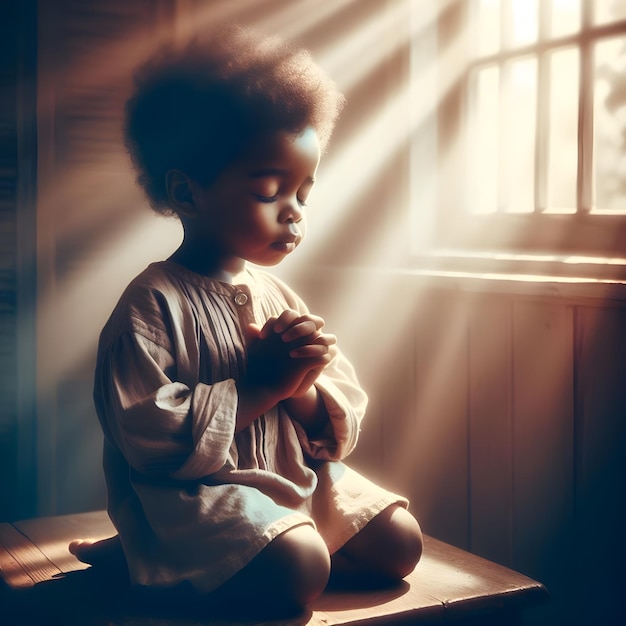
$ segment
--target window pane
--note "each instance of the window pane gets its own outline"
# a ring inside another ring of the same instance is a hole
[[[468,116],[467,187],[467,209],[473,213],[494,213],[497,208],[498,184],[498,165],[499,71],[497,67],[489,67],[476,71],[471,79]]]
[[[568,48],[551,53],[549,59],[550,92],[548,134],[547,212],[576,212],[577,184],[578,134],[579,51],[575,48]]]
[[[532,212],[534,208],[534,169],[535,157],[537,66],[536,59],[532,57],[513,61],[505,68],[503,100],[503,110],[501,134],[502,142],[502,166],[500,198],[500,205],[508,212]]]
[[[500,0],[474,0],[473,5],[473,34],[474,40],[472,44],[477,56],[481,57],[491,55],[497,53],[500,47],[500,26],[501,22],[500,7]]]
[[[538,27],[537,0],[505,0],[508,4],[508,14],[510,22],[508,25],[507,47],[516,47],[533,43],[537,40]]]
[[[597,43],[595,50],[596,78],[594,97],[594,177],[595,197],[594,208],[599,211],[626,212],[626,53],[626,36]]]
[[[595,0],[592,4],[594,8],[594,22],[597,24],[604,24],[620,20],[626,19],[626,2],[623,0]]]
[[[550,25],[550,31],[549,33],[551,37],[558,37],[568,35],[579,31],[581,22],[581,9],[580,0],[551,0]]]

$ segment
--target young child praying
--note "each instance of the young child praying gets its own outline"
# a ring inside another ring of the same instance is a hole
[[[422,554],[421,528],[407,509],[407,500],[370,482],[341,461],[355,448],[367,401],[352,368],[323,323],[288,286],[257,266],[275,266],[296,250],[304,238],[308,196],[344,98],[307,52],[274,38],[264,38],[246,29],[230,27],[185,42],[163,46],[136,74],[134,92],[126,105],[125,140],[139,180],[154,211],[179,218],[184,231],[181,245],[168,259],[151,264],[128,285],[100,335],[93,397],[104,435],[104,463],[109,515],[119,535],[100,542],[79,539],[69,547],[78,558],[95,565],[117,559],[125,561],[132,586],[165,592],[186,588],[216,607],[245,605],[255,613],[288,614],[308,606],[329,584],[367,586],[398,581],[412,571]]]

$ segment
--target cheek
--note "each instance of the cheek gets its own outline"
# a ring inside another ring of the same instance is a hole
[[[275,217],[268,204],[268,207],[255,208],[248,213],[245,218],[240,221],[240,231],[249,237],[261,236],[265,236],[273,232],[273,228],[275,221]]]

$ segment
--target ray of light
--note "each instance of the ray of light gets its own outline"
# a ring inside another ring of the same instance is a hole
[[[75,375],[77,367],[81,367],[87,354],[92,354],[95,348],[95,341],[123,287],[142,269],[149,263],[163,257],[163,251],[173,250],[180,236],[177,223],[146,212],[125,223],[126,228],[114,237],[107,240],[106,245],[67,277],[59,289],[50,289],[40,302],[39,307],[41,312],[39,329],[40,335],[39,345],[40,353],[50,359],[49,367],[40,368],[38,383],[42,389],[53,389],[56,380]],[[138,237],[142,240],[149,241],[151,245],[137,245]]]
[[[355,198],[391,160],[394,156],[422,131],[434,123],[434,114],[439,103],[446,97],[462,75],[464,54],[461,44],[457,43],[443,52],[436,63],[425,64],[403,82],[394,93],[390,95],[379,108],[370,112],[349,137],[345,138],[341,145],[333,146],[329,155],[323,159],[318,183],[311,199],[312,206],[317,207],[314,219],[315,240],[307,243],[306,254],[315,254],[315,248],[327,246],[329,229],[341,229],[341,224],[359,218],[353,214],[361,207],[352,205]],[[378,249],[373,248],[370,257],[389,266],[397,259],[379,253]],[[398,37],[394,37],[394,46],[407,45]],[[421,158],[434,162],[434,155],[425,154]],[[403,211],[398,207],[382,207],[381,210]],[[432,228],[427,224],[420,224],[414,230]],[[415,28],[424,29],[425,23],[421,20]],[[423,217],[426,221],[431,213],[423,212]],[[449,151],[458,149],[456,143]],[[399,251],[400,247],[396,245],[394,250]],[[326,207],[333,207],[327,212]],[[408,215],[408,204],[405,210]],[[414,212],[413,218],[418,219]]]
[[[414,87],[408,79],[375,110],[370,112],[330,155],[324,164],[315,203],[333,208],[315,214],[315,236],[302,251],[301,268],[317,252],[327,246],[332,232],[345,227],[358,218],[359,196],[429,119],[437,105],[459,78],[459,50],[452,45],[439,60],[439,75],[434,65],[425,65],[413,79],[424,84],[438,84],[437,92],[415,97]],[[125,232],[99,239],[96,231],[98,251],[91,254],[88,263],[68,275],[41,304],[46,314],[42,327],[42,350],[55,365],[48,371],[44,371],[40,384],[46,389],[75,371],[92,351],[95,337],[123,285],[160,250],[160,254],[173,246],[172,223],[133,210],[125,221]],[[383,324],[385,341],[377,343],[376,363],[369,363],[366,368],[392,363],[397,350],[412,334],[416,313],[421,305],[421,293],[399,297],[390,284],[366,275],[362,281],[355,280],[326,301],[337,324],[336,332],[351,346],[356,346],[355,363],[367,363],[370,344],[366,338]],[[393,10],[388,17],[369,20],[351,30],[336,48],[327,47],[322,56],[325,67],[336,74],[339,86],[350,91],[367,85],[368,79],[413,36],[432,26],[423,13],[403,37],[396,36],[403,24],[402,12]],[[432,410],[445,379],[444,365],[462,340],[463,328],[460,320],[455,320],[441,354],[421,386],[426,392],[419,405],[424,414],[418,446],[426,455],[440,443],[451,426],[431,423]],[[403,247],[398,243],[408,235],[402,226],[404,219],[390,219],[374,225],[377,237],[363,261],[381,267],[396,265]],[[79,238],[97,223],[95,214],[105,214],[107,207],[105,202],[91,206],[89,219],[77,212],[78,220],[66,219],[57,225],[60,242]],[[117,189],[115,195],[104,187],[94,189],[94,178],[87,178],[70,192],[76,200],[88,199],[90,192],[121,205],[129,202],[123,187]],[[292,32],[301,35],[307,33],[296,12],[311,2],[294,3],[288,20],[283,13],[265,17],[265,26],[280,28],[296,23]],[[394,473],[406,469],[415,455],[415,436],[407,438]],[[210,12],[195,16],[183,28],[196,28],[216,17]],[[69,190],[60,184],[55,212],[62,215]],[[327,10],[316,16],[317,24],[331,16],[330,5],[342,7],[350,3],[323,3]],[[148,49],[143,44],[121,49],[139,58]],[[426,457],[435,472],[444,459]],[[383,209],[401,214],[402,208],[394,206]],[[363,294],[367,294],[370,302],[364,313]],[[117,74],[112,69],[111,81]]]
[[[146,206],[123,182],[124,175],[128,173],[126,158],[120,151],[105,162],[85,168],[80,177],[72,168],[59,173],[45,195],[46,213],[55,227],[50,231],[55,241],[48,242],[51,247],[76,254],[72,241],[84,247],[96,246],[88,255],[97,256],[104,273],[99,277],[131,274],[163,244],[163,236],[147,237],[141,232],[147,219],[140,218]],[[85,277],[71,271],[67,280],[55,273],[58,268],[49,268],[49,281],[41,295],[42,308],[41,337],[47,337],[40,346],[42,356],[48,355],[58,375],[63,375],[83,359],[89,343],[75,340],[61,349],[65,333],[57,331],[69,324],[73,333],[78,332],[86,338],[87,328],[74,322],[80,298],[88,293],[92,281],[89,274],[93,268],[91,261],[85,268]],[[399,107],[406,103],[408,85],[375,119],[366,121],[368,130],[357,137],[357,141],[339,160],[331,162],[328,169],[333,173],[326,188],[337,188],[342,176],[339,172],[349,170],[357,155],[366,150],[369,142],[385,146],[375,159],[369,161],[360,175],[350,182],[349,188],[357,188],[381,167],[411,129],[393,123]],[[401,12],[395,11],[387,20],[374,19],[357,29],[353,40],[349,34],[346,38],[354,45],[341,46],[336,53],[337,63],[350,85],[366,77],[365,69],[351,73],[347,71],[366,50],[376,50],[374,42],[379,41],[382,33],[387,32],[386,44],[380,53],[384,56],[391,54],[394,48],[406,43],[390,36],[399,23]],[[145,54],[149,42],[133,39],[132,43],[99,49],[94,53],[104,58],[124,59],[123,63],[104,64],[104,74],[89,73],[90,63],[78,62],[68,71],[75,74],[76,80],[91,80],[103,85],[116,80],[129,64]],[[207,9],[190,15],[187,23],[183,20],[178,26],[183,29],[200,28],[210,21],[227,17],[224,6],[220,4],[222,13]],[[125,222],[126,234],[111,239],[97,224],[101,215],[105,223]],[[291,11],[266,16],[266,26],[291,21],[297,16]],[[332,13],[325,3],[326,10],[317,13],[313,20],[296,20],[298,24],[310,25],[329,17]],[[338,198],[332,193],[327,202],[340,209],[350,196],[346,190]],[[112,304],[112,294],[103,289],[98,299],[104,309]],[[132,232],[136,233],[137,241],[145,242],[142,252],[131,257],[139,249],[132,241]],[[375,66],[376,54],[370,53],[364,68],[371,70]],[[393,248],[392,237],[381,238],[381,246]],[[413,118],[413,126],[427,114],[417,111]],[[179,235],[178,231],[164,244],[170,248]],[[42,384],[49,377],[44,368],[41,379]],[[342,3],[332,3],[336,11]],[[238,10],[245,12],[246,6],[239,5]],[[387,132],[389,128],[395,128],[392,136]],[[297,4],[303,10],[307,2]],[[424,27],[423,20],[415,27]],[[136,208],[127,210],[132,202]],[[126,185],[132,185],[129,177]],[[88,301],[96,303],[92,296]],[[115,173],[122,177],[116,180]],[[93,320],[102,316],[89,317]]]

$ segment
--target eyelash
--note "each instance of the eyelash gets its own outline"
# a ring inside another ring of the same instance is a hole
[[[278,199],[278,194],[274,194],[276,195],[270,197],[259,194],[255,194],[255,195],[260,202],[267,203],[272,203],[277,201]]]
[[[261,195],[262,194],[255,194],[255,195],[260,202],[265,203],[272,203],[277,201],[279,197],[279,194],[275,194],[275,195],[270,197]],[[298,199],[298,203],[300,207],[305,207],[307,206],[306,202],[304,202]]]

